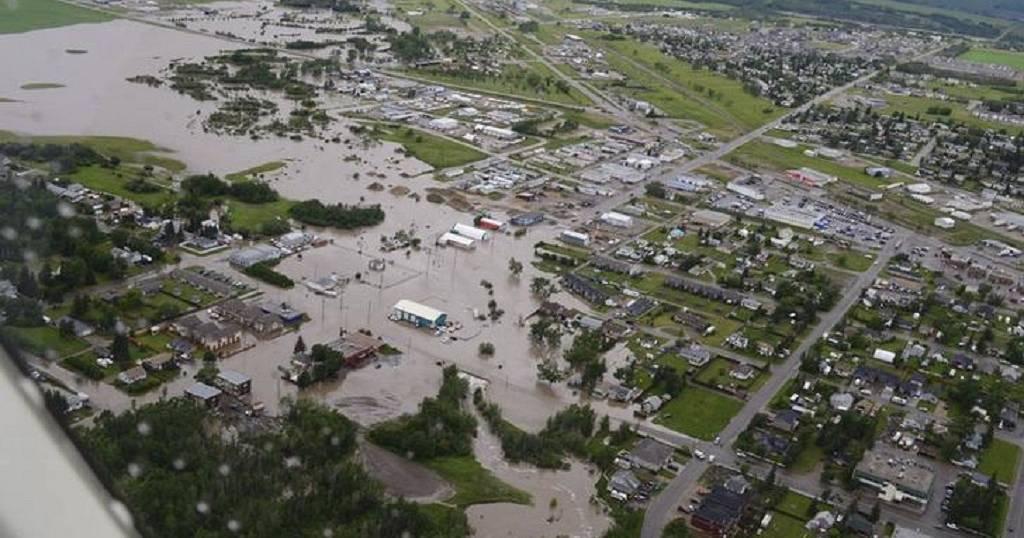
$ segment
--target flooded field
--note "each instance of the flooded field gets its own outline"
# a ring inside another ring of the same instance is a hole
[[[431,169],[423,163],[395,154],[395,144],[385,143],[365,147],[347,131],[350,123],[342,119],[331,124],[328,135],[341,137],[341,144],[330,144],[315,140],[293,141],[286,138],[251,139],[205,133],[200,119],[218,108],[217,102],[199,102],[166,88],[155,88],[126,81],[129,77],[158,74],[174,59],[195,59],[242,47],[234,42],[119,19],[108,23],[83,25],[0,36],[0,48],[23,53],[0,55],[0,69],[6,74],[0,82],[0,97],[17,101],[0,107],[0,124],[3,130],[31,134],[57,134],[125,136],[147,140],[174,152],[173,157],[186,163],[191,171],[227,174],[273,160],[288,160],[288,169],[282,176],[292,179],[309,176],[350,177],[353,172],[368,170],[366,163],[375,163],[372,169],[388,179],[398,179],[400,174],[415,175]],[[324,98],[325,109],[349,108],[357,104],[350,98],[332,93]],[[322,191],[322,185],[283,191],[286,196],[299,197]],[[64,86],[43,91],[23,89],[23,85],[43,81]],[[85,50],[85,54],[68,54],[66,50]]]
[[[195,31],[239,39],[254,45],[277,46],[283,47],[293,42],[302,41],[324,45],[343,42],[348,38],[359,35],[365,24],[362,16],[346,15],[330,10],[319,10],[309,9],[300,11],[280,7],[276,2],[259,1],[255,2],[214,2],[196,6],[184,5],[177,9],[152,15],[151,19]],[[407,23],[387,16],[381,18],[381,22],[399,31],[407,31],[411,29]],[[325,57],[335,54],[337,47],[325,46],[307,49],[305,53]]]

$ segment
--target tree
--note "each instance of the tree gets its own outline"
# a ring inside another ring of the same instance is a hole
[[[514,257],[509,259],[508,268],[512,275],[518,277],[523,270],[523,264],[514,258]]]
[[[59,327],[59,333],[61,337],[67,339],[71,338],[75,336],[75,332],[74,325],[72,321],[68,319],[65,319],[60,322]]]
[[[661,183],[656,181],[646,184],[645,189],[647,195],[656,198],[663,199],[667,197],[667,192],[665,186]]]
[[[551,384],[563,381],[566,377],[566,372],[560,369],[554,361],[550,360],[545,360],[537,364],[537,375],[539,380],[544,381]]]
[[[662,533],[662,538],[689,538],[690,534],[688,525],[686,520],[682,518],[677,518],[670,522],[664,529]]]
[[[876,500],[876,501],[872,508],[870,513],[869,518],[873,523],[877,523],[881,516],[881,507],[880,502]]]
[[[113,360],[120,364],[126,364],[131,360],[130,353],[130,343],[128,337],[121,333],[117,333],[114,337],[110,348]]]
[[[490,357],[494,355],[495,351],[495,347],[493,343],[487,342],[481,342],[478,347],[478,351],[480,355],[486,357]]]
[[[297,340],[294,347],[293,352],[295,355],[299,355],[305,352],[307,348],[305,343],[301,335],[300,335]]]
[[[552,285],[549,279],[542,277],[534,277],[532,280],[530,289],[532,294],[540,298],[545,299],[549,297],[552,292]]]

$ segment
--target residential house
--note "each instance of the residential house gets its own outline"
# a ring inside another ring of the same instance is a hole
[[[775,428],[788,433],[791,433],[795,431],[799,425],[801,414],[798,412],[791,409],[784,409],[775,414],[772,420],[771,425]]]
[[[748,499],[746,495],[738,494],[731,491],[723,486],[716,486],[704,499],[701,504],[691,518],[691,524],[695,527],[717,536],[726,536],[733,530],[740,520],[748,504]]]
[[[226,319],[237,323],[249,329],[258,335],[263,336],[275,335],[283,329],[283,323],[281,318],[265,311],[258,306],[247,303],[239,299],[229,299],[214,307],[214,312]]]
[[[597,286],[592,280],[570,273],[563,277],[563,286],[569,291],[580,296],[589,302],[597,304],[605,304],[611,297],[609,294]]]
[[[117,379],[124,384],[129,385],[145,380],[147,376],[146,370],[140,366],[135,366],[119,373]]]
[[[222,390],[236,396],[243,396],[250,393],[252,381],[248,375],[232,370],[222,370],[216,375],[215,384]]]
[[[692,345],[681,348],[677,353],[692,366],[699,368],[709,363],[712,357],[712,354],[710,350],[698,344],[690,344]]]
[[[631,470],[620,469],[613,474],[608,480],[607,489],[609,492],[618,493],[623,496],[628,498],[635,494],[642,483]]]
[[[643,438],[630,452],[628,458],[631,464],[650,471],[656,473],[668,464],[672,459],[674,448],[666,444],[660,442],[652,438]]]
[[[185,388],[185,397],[211,408],[217,406],[222,395],[222,391],[215,387],[199,382]]]

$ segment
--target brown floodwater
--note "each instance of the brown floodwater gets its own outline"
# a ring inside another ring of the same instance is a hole
[[[471,223],[472,215],[423,200],[427,189],[439,186],[422,162],[397,155],[392,144],[325,144],[318,141],[254,140],[203,133],[193,115],[209,107],[169,91],[125,82],[125,77],[158,72],[173,58],[206,56],[235,45],[211,38],[125,21],[0,36],[0,48],[22,53],[0,55],[0,96],[23,101],[0,105],[0,124],[5,129],[36,134],[82,134],[130,136],[146,139],[171,150],[194,171],[231,172],[272,160],[288,160],[288,166],[273,183],[284,197],[332,202],[381,204],[387,215],[384,224],[356,232],[318,231],[333,243],[283,260],[277,268],[300,283],[288,291],[255,282],[266,300],[283,301],[308,314],[310,320],[297,331],[309,345],[337,338],[340,329],[367,329],[403,352],[301,393],[335,407],[365,426],[415,410],[423,398],[437,393],[441,365],[450,363],[489,382],[488,397],[502,406],[509,421],[531,431],[542,427],[547,417],[580,398],[564,385],[553,386],[536,381],[537,351],[528,344],[528,327],[519,323],[540,305],[528,290],[531,277],[543,275],[529,264],[536,240],[553,240],[562,228],[550,223],[532,229],[522,239],[499,233],[470,252],[433,246],[437,237],[457,222]],[[504,463],[494,439],[485,433],[477,443],[478,458],[499,477],[531,493],[536,500],[534,508],[502,504],[471,508],[471,523],[485,536],[546,536],[590,536],[600,534],[609,522],[589,501],[595,479],[581,462],[562,472],[543,472]],[[252,375],[254,399],[265,403],[269,414],[278,413],[280,398],[297,396],[297,388],[281,379],[278,368],[288,363],[297,335],[290,333],[223,359],[221,366]],[[178,396],[190,382],[193,366],[188,366],[185,376],[148,395],[132,399],[111,386],[78,379],[59,368],[51,369],[67,383],[89,395],[98,407],[118,411],[166,396]],[[407,298],[445,311],[463,326],[448,339],[387,319],[393,304]],[[300,282],[333,273],[351,280],[339,297],[329,298],[310,293]],[[423,240],[421,250],[381,253],[380,238],[405,229]],[[198,264],[250,280],[228,266],[226,252],[204,257],[186,256],[181,265]],[[633,420],[628,409],[595,401],[596,410],[622,420]],[[17,89],[30,80],[65,83],[65,88],[32,92]],[[492,297],[505,314],[496,321],[474,320],[474,312],[485,312]],[[496,206],[495,217],[506,218],[502,208],[516,203],[469,198],[480,211]],[[526,263],[523,274],[515,279],[506,268],[510,256]],[[483,359],[476,352],[481,341],[495,344],[495,356]],[[369,262],[378,257],[387,261],[384,272],[370,271]],[[388,193],[393,186],[403,186],[422,199]],[[563,292],[555,298],[572,306],[583,306]],[[366,188],[374,180],[386,186],[381,192]],[[87,49],[88,54],[65,54],[68,48]],[[493,295],[481,284],[482,278],[492,283]],[[551,498],[557,498],[557,509],[549,508]],[[339,121],[338,133],[348,133]]]

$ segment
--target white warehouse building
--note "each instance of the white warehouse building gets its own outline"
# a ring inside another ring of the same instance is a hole
[[[490,233],[487,231],[473,226],[460,223],[457,223],[452,227],[451,232],[477,241],[488,241],[490,238]]]
[[[616,212],[606,212],[599,217],[601,221],[612,226],[623,228],[628,228],[633,226],[634,222],[631,216]]]

